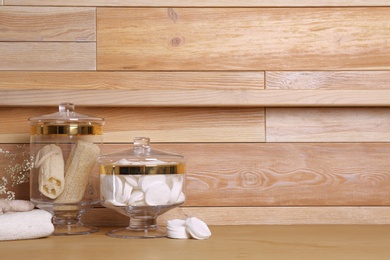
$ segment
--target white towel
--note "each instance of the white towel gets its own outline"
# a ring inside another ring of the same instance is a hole
[[[31,211],[21,212],[11,212],[0,214],[0,241],[10,240],[14,240],[31,239],[45,237],[49,236],[54,232],[54,227],[51,221],[52,216],[49,212],[39,209],[35,209]]]
[[[0,215],[1,213],[12,212],[16,212],[31,211],[33,208],[34,210],[34,205],[31,201],[23,200],[14,200],[0,199]]]

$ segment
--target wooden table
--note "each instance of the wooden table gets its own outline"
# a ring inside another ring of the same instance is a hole
[[[384,225],[293,225],[289,226],[275,225],[259,226],[211,226],[212,236],[209,240],[180,240],[164,238],[154,239],[124,239],[112,238],[104,235],[110,228],[103,228],[97,233],[89,235],[48,237],[42,239],[0,242],[0,254],[2,260],[11,259],[48,259],[52,260],[69,259],[107,259],[111,260],[124,259],[198,259],[202,260],[211,259],[215,260],[224,259],[329,259],[333,260],[346,259],[390,259],[390,226]]]

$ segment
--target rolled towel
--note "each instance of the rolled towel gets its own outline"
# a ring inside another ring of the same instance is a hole
[[[54,227],[51,221],[52,217],[51,213],[38,209],[33,210],[25,212],[11,212],[3,214],[0,214],[0,241],[11,240],[33,239],[38,238],[46,237],[51,235],[54,231]]]
[[[34,208],[34,204],[32,202],[25,200],[12,200],[0,199],[0,214],[8,212],[17,212],[30,211]]]

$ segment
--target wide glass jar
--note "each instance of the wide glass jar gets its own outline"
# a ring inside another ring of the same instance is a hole
[[[30,149],[31,155],[34,159],[34,165],[31,170],[30,177],[30,199],[39,208],[52,213],[55,230],[53,235],[89,234],[98,231],[98,228],[85,225],[81,222],[81,215],[86,211],[99,203],[99,175],[96,160],[100,154],[101,146],[103,142],[103,131],[104,119],[76,113],[74,103],[60,103],[58,112],[51,114],[29,118],[30,132]]]
[[[98,158],[98,162],[100,169],[100,193],[102,205],[108,208],[111,208],[124,215],[130,218],[129,226],[124,228],[113,230],[107,233],[108,236],[120,238],[145,238],[166,237],[166,230],[157,226],[157,217],[162,214],[184,203],[186,199],[185,178],[185,158],[180,155],[165,152],[150,148],[150,140],[146,137],[136,137],[132,148],[114,153],[103,155]]]

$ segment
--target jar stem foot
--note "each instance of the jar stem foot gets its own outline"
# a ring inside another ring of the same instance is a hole
[[[53,224],[55,229],[52,235],[56,236],[73,235],[81,235],[94,233],[100,230],[96,227],[86,225],[81,222],[81,213],[77,212],[68,212],[55,212],[52,219]]]
[[[118,238],[159,238],[166,237],[166,232],[165,228],[162,228],[157,225],[157,217],[130,217],[130,221],[128,227],[112,230],[107,233],[108,236]]]

